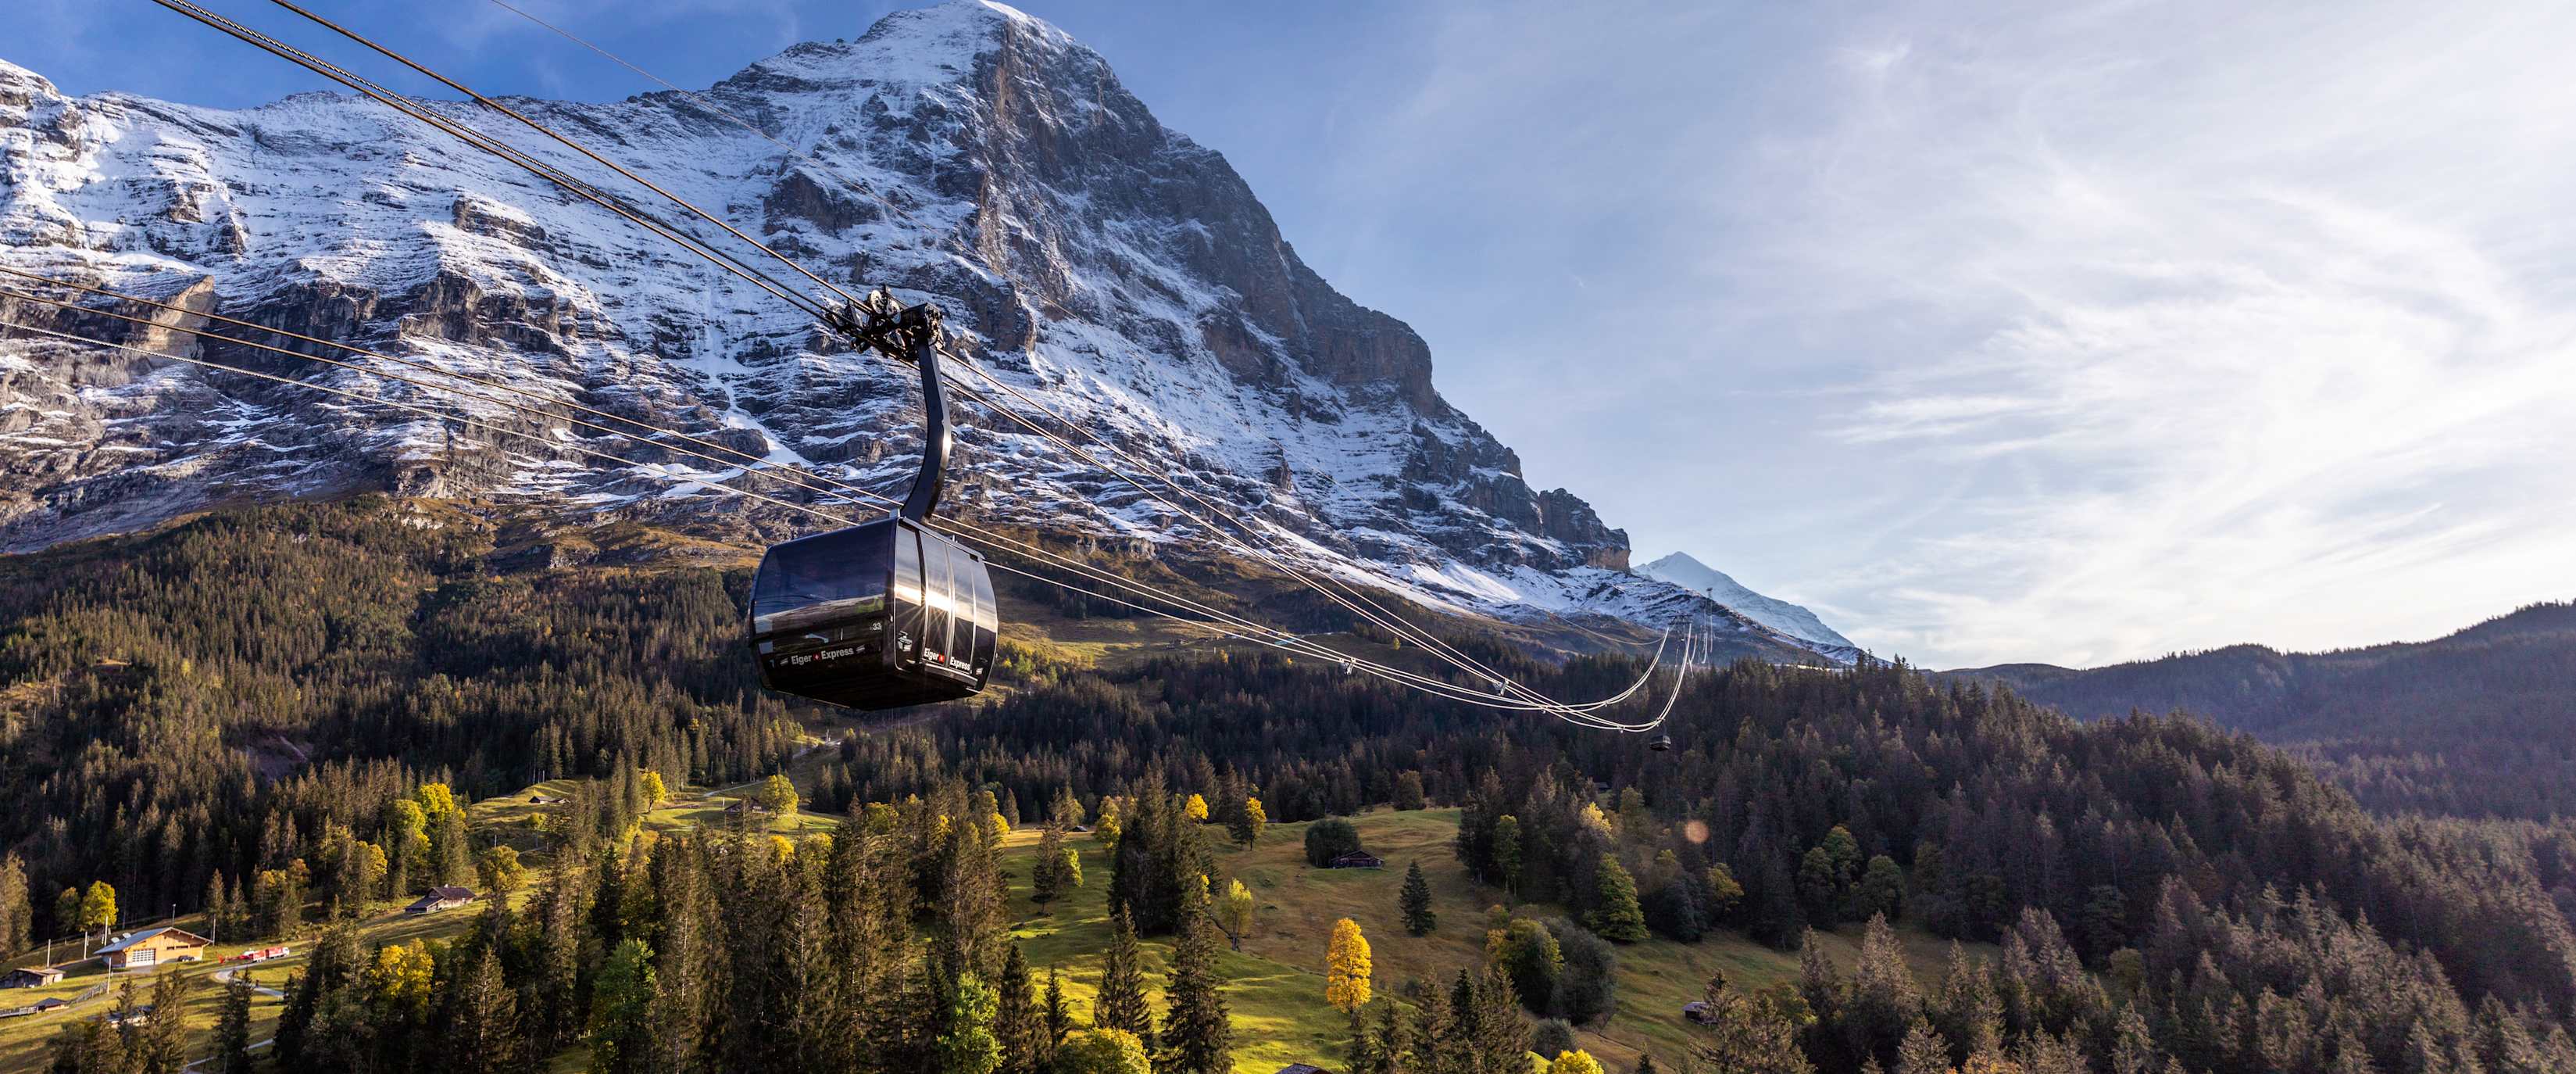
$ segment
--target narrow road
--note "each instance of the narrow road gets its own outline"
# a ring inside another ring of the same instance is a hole
[[[286,999],[286,994],[277,989],[257,985],[254,981],[251,988],[255,993],[278,999]],[[217,969],[211,976],[212,980],[220,984],[228,984],[237,968]]]

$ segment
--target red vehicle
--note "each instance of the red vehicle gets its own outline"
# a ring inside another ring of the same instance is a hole
[[[287,956],[290,952],[289,948],[281,945],[247,951],[228,957],[223,961],[254,963]]]

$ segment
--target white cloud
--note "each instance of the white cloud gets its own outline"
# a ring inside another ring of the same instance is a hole
[[[2250,640],[2310,648],[2429,636],[2576,586],[2576,356],[2575,85],[2562,77],[2576,16],[2566,4],[2243,4],[2186,2],[1773,8],[1479,6],[1433,20],[1413,91],[1352,119],[1349,142],[1321,148],[1346,179],[1323,236],[1291,235],[1356,297],[1416,321],[1434,346],[1442,389],[1523,453],[1535,482],[1572,486],[1653,554],[1679,546],[1757,586],[1826,610],[1851,637],[1938,666],[2026,659],[2094,663]],[[1545,291],[1567,277],[1585,280],[1579,296]]]
[[[1912,53],[1902,72],[1853,84],[1840,122],[1775,154],[1774,180],[1802,180],[1765,249],[1764,269],[1880,316],[1920,316],[1959,341],[1880,364],[1831,434],[1864,456],[1919,472],[1961,467],[1987,476],[1948,513],[1919,521],[1881,561],[1845,568],[1831,599],[1865,617],[1847,630],[1865,643],[1954,663],[2037,658],[2085,664],[2242,640],[2324,646],[2431,634],[2528,600],[2567,596],[2576,558],[2576,318],[2567,238],[2534,226],[2574,208],[2565,189],[2524,180],[2576,166],[2565,116],[2576,90],[2530,80],[2571,28],[2531,26],[2527,9],[2423,23],[2406,12],[2321,9],[2244,26],[2231,10],[2184,5],[2002,23],[1994,33]]]

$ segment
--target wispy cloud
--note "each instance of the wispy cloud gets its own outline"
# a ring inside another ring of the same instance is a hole
[[[1356,293],[1422,323],[1442,363],[1441,385],[1529,458],[1534,479],[1576,487],[1653,554],[1679,545],[1757,585],[1833,610],[1847,634],[1937,665],[2032,659],[2092,663],[2247,640],[2320,647],[2430,634],[2576,587],[2576,356],[2576,233],[2555,223],[2576,209],[2576,88],[2555,75],[2576,19],[2565,5],[2184,3],[1891,4],[1728,13],[1675,4],[1597,11],[1536,3],[1466,8],[1432,20],[1418,79],[1329,154],[1350,193],[1320,249],[1350,251]],[[1569,276],[1590,286],[1534,318],[1524,281]]]
[[[1868,617],[1850,631],[1873,645],[1960,661],[2043,658],[2083,664],[2250,638],[2314,646],[2429,632],[2576,584],[2576,355],[2569,244],[2532,226],[2569,209],[2566,193],[2517,178],[2576,166],[2567,124],[2525,113],[2567,113],[2576,93],[2527,77],[2572,27],[2537,34],[2528,11],[2439,20],[2337,7],[2248,27],[2219,11],[2206,24],[2165,7],[2002,23],[1858,72],[1840,122],[1776,153],[1774,175],[1803,179],[1765,249],[1765,267],[1884,315],[1921,318],[1944,340],[1870,373],[1868,396],[1829,428],[1856,453],[1906,452],[1909,469],[1970,468],[1992,477],[1951,514],[1924,521],[1893,556],[1845,574],[1833,601]]]

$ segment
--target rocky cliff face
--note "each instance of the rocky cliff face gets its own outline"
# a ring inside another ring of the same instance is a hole
[[[1627,573],[1627,540],[1572,493],[1529,488],[1514,454],[1437,394],[1426,344],[1401,321],[1351,302],[1307,268],[1223,157],[1160,125],[1097,55],[1046,24],[993,4],[954,2],[888,17],[855,42],[797,45],[697,95],[653,94],[605,104],[514,102],[852,291],[882,283],[946,306],[965,358],[1109,438],[1182,484],[1269,527],[1321,567],[1389,574],[1416,596],[1493,609],[1666,615],[1677,593]],[[916,457],[918,409],[904,371],[852,354],[785,305],[620,219],[369,100],[315,93],[233,113],[112,95],[71,100],[32,73],[0,63],[0,265],[164,298],[174,304],[360,345],[647,420],[899,495]],[[396,410],[171,363],[22,336],[0,341],[0,545],[16,550],[138,525],[230,497],[385,487],[408,493],[538,499],[592,512],[740,518],[775,536],[802,523],[661,477]],[[1188,543],[1197,534],[1140,493],[1005,421],[963,406],[957,512],[1143,541]],[[5,319],[256,368],[779,493],[776,483],[552,421],[168,331],[177,313],[146,327],[0,302]],[[604,170],[467,106],[444,111],[608,187]]]

